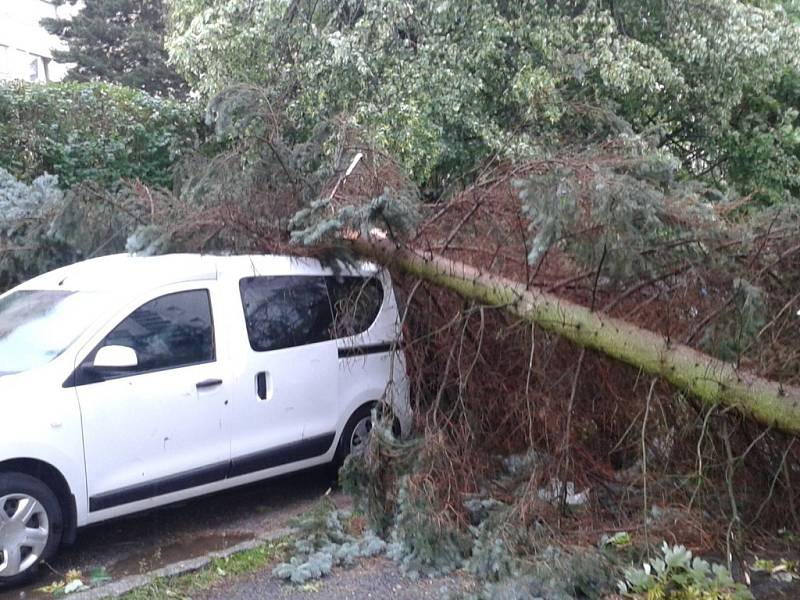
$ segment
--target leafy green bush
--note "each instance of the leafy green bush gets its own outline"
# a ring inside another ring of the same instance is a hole
[[[172,167],[176,159],[197,146],[200,123],[199,110],[191,103],[182,103],[152,96],[134,89],[102,83],[61,83],[44,86],[14,82],[0,84],[0,165],[21,181],[30,182],[43,173],[58,175],[60,187],[66,189],[77,183],[92,180],[107,187],[116,185],[123,178],[137,178],[150,185],[170,186],[172,182]]]
[[[669,600],[752,600],[752,594],[744,585],[735,583],[727,569],[719,564],[710,564],[705,560],[692,556],[692,552],[681,545],[670,547],[665,541],[662,546],[662,555],[644,563],[643,569],[634,568],[625,570],[625,581],[619,583],[620,592],[624,595],[633,598],[656,598]]]

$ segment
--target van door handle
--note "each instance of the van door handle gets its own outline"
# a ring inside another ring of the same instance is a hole
[[[196,386],[197,389],[204,389],[218,386],[223,383],[223,379],[207,379],[197,383]]]
[[[256,389],[258,397],[262,400],[269,400],[268,396],[271,395],[268,386],[268,373],[262,371],[256,374]]]

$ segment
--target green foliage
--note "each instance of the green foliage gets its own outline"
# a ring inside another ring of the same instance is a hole
[[[286,114],[279,109],[270,91],[246,85],[238,85],[226,89],[210,101],[205,121],[214,128],[215,140],[211,153],[200,152],[183,161],[177,170],[177,198],[168,199],[167,203],[181,208],[138,233],[129,249],[145,253],[164,252],[188,233],[180,221],[190,228],[208,221],[208,215],[223,210],[229,223],[232,215],[248,222],[248,228],[258,239],[245,240],[240,228],[232,239],[222,230],[215,236],[221,248],[271,245],[273,249],[291,242],[308,246],[337,242],[346,231],[367,231],[377,226],[398,235],[409,232],[416,223],[419,199],[416,189],[398,170],[393,161],[364,142],[351,127],[340,121],[320,121],[307,131],[300,131]],[[348,184],[348,176],[357,182],[355,191]]]
[[[484,584],[473,597],[482,599],[540,597],[567,600],[578,598],[601,598],[613,588],[615,568],[603,553],[592,550],[570,553],[553,548],[551,532],[537,523],[521,528],[514,507],[489,496],[486,492],[465,497],[464,505],[470,518],[470,527],[463,528],[450,521],[435,499],[434,481],[422,475],[437,456],[436,451],[428,454],[421,439],[397,443],[378,428],[379,436],[369,453],[348,459],[340,475],[345,490],[354,494],[357,506],[368,510],[367,516],[374,522],[383,522],[387,503],[391,505],[388,527],[391,539],[386,553],[398,563],[402,572],[410,577],[435,577],[462,568]],[[525,455],[514,455],[503,461],[505,470],[490,486],[514,490],[513,494],[523,500],[533,471],[541,467],[548,457],[532,451]],[[385,453],[379,462],[369,456],[376,451]],[[370,472],[369,464],[380,467],[378,471]],[[384,481],[388,473],[392,473],[388,483]]]
[[[193,164],[182,185],[183,190],[196,200],[206,195],[221,193],[240,200],[256,189],[270,205],[270,211],[285,233],[288,229],[288,220],[301,207],[309,205],[317,198],[337,167],[342,168],[336,161],[351,158],[338,156],[335,152],[337,138],[342,135],[342,130],[333,122],[319,121],[308,131],[298,132],[295,124],[275,105],[271,92],[248,85],[237,85],[225,89],[210,100],[205,114],[206,123],[212,127],[217,141],[223,148],[209,159],[204,167]]]
[[[625,0],[609,4],[617,30],[656,50],[670,64],[669,77],[657,82],[661,89],[642,97],[619,98],[621,112],[638,132],[655,134],[659,145],[667,147],[680,158],[685,169],[693,174],[718,176],[718,181],[729,178],[740,184],[744,193],[755,187],[742,170],[744,157],[756,158],[757,170],[766,164],[790,160],[797,147],[792,135],[772,137],[773,147],[764,138],[764,120],[779,119],[797,107],[796,98],[778,98],[785,78],[797,77],[798,20],[789,18],[779,6],[754,6],[749,2],[718,0],[709,1],[681,0],[672,2]],[[751,152],[756,145],[761,149],[756,155]]]
[[[64,192],[59,188],[56,176],[46,175],[37,178],[30,184],[22,183],[0,167],[0,291],[43,272],[103,253],[113,253],[124,249],[127,238],[143,220],[141,207],[128,188],[123,188],[114,195],[94,184],[87,183]]]
[[[376,408],[373,412],[373,426],[370,436],[370,444],[367,451],[352,454],[348,456],[339,472],[339,481],[343,490],[353,498],[355,508],[366,515],[370,528],[380,533],[387,532],[394,521],[395,503],[395,482],[398,477],[411,471],[419,458],[419,451],[422,442],[421,438],[399,439],[394,435],[391,411],[378,411]]]
[[[163,0],[83,0],[81,10],[70,19],[43,19],[42,24],[50,32],[60,37],[68,46],[67,51],[53,50],[53,56],[56,61],[74,64],[66,76],[66,80],[83,82],[99,80],[118,84],[158,95],[185,97],[188,90],[185,81],[168,65],[164,42],[165,29]]]
[[[60,211],[64,203],[63,193],[57,186],[57,178],[49,175],[38,177],[29,185],[17,180],[5,170],[0,167],[0,290],[4,290],[25,279],[53,267],[60,265],[65,250],[62,243],[50,236],[49,222],[53,215]]]
[[[0,224],[9,235],[9,229],[17,225],[22,221],[36,219],[45,208],[61,202],[63,195],[61,191],[57,186],[58,181],[57,177],[50,175],[43,175],[35,179],[30,185],[20,182],[4,169],[0,168]]]
[[[735,583],[727,569],[717,564],[710,564],[706,561],[692,556],[692,552],[680,545],[671,547],[664,541],[661,550],[661,556],[645,562],[642,569],[634,568],[625,570],[625,581],[619,582],[619,590],[623,595],[633,598],[662,598],[666,600],[752,600],[752,594],[744,585]]]
[[[736,278],[733,282],[733,291],[731,301],[731,309],[707,328],[700,342],[702,348],[727,361],[739,364],[743,355],[756,340],[761,328],[766,324],[767,310],[764,291],[741,278]]]
[[[352,123],[365,129],[409,170],[417,182],[442,181],[462,172],[493,151],[511,156],[536,154],[542,145],[531,136],[549,133],[555,142],[554,126],[565,112],[565,102],[558,90],[573,79],[572,69],[564,67],[551,45],[577,43],[589,49],[594,42],[590,35],[576,41],[571,17],[547,7],[546,2],[408,2],[385,0],[367,5],[333,2],[302,2],[173,0],[172,5],[172,33],[167,46],[176,65],[202,94],[210,96],[234,82],[245,81],[266,87],[285,102],[289,116],[302,128],[343,113]],[[634,50],[622,41],[598,59],[598,68],[609,68]],[[251,56],[263,57],[263,68],[252,69]]]
[[[799,561],[794,561],[783,558],[777,561],[769,559],[760,559],[756,558],[750,569],[754,572],[768,573],[773,580],[785,582],[790,582],[800,579]]]
[[[501,503],[483,499],[480,507],[483,518],[480,523],[471,530],[475,539],[469,559],[465,569],[479,580],[489,582],[496,582],[519,574],[520,568],[521,549],[527,532],[523,529],[513,526],[509,508]],[[471,513],[475,515],[474,504]]]
[[[602,269],[602,275],[616,283],[629,282],[656,275],[666,267],[684,263],[696,263],[708,259],[701,239],[711,240],[724,235],[724,227],[715,217],[710,200],[722,201],[718,193],[695,182],[675,182],[675,164],[659,156],[639,156],[623,148],[615,153],[599,154],[593,150],[565,164],[518,182],[524,213],[528,216],[533,237],[528,258],[532,264],[538,264],[553,246],[565,249],[587,269]]]
[[[762,204],[780,204],[800,197],[800,100],[800,72],[789,69],[766,87],[746,90],[741,109],[731,121],[731,127],[721,138],[720,153],[728,162],[727,175],[743,191],[751,192]]]
[[[433,507],[434,490],[416,486],[409,475],[399,478],[397,494],[397,505],[388,553],[399,565],[402,572],[413,579],[422,576],[441,576],[462,567],[471,545],[470,537],[456,527],[439,518]]]
[[[470,515],[473,543],[465,569],[483,584],[474,597],[487,600],[541,597],[554,600],[598,599],[607,597],[614,587],[616,567],[611,554],[589,548],[578,551],[570,551],[554,546],[552,532],[537,521],[526,527],[519,524],[518,506],[503,503],[483,493],[466,499],[464,503]],[[502,459],[504,471],[497,475],[489,487],[509,490],[523,505],[529,501],[530,483],[551,458],[531,449],[525,455],[512,455]]]
[[[288,548],[288,540],[278,539],[256,547],[219,558],[213,558],[208,565],[198,570],[172,577],[159,577],[121,596],[122,600],[162,600],[166,598],[187,598],[194,597],[223,583],[230,578],[260,571],[276,560],[283,559]]]
[[[579,599],[598,600],[609,597],[613,585],[612,568],[600,554],[592,550],[568,554],[553,547],[548,547],[528,563],[523,571],[495,582],[486,582],[474,596],[477,600],[515,600],[523,598],[540,598],[550,600],[575,600]]]
[[[385,188],[383,193],[365,204],[345,206],[336,211],[332,209],[332,202],[330,198],[322,198],[313,202],[310,207],[302,209],[295,214],[290,223],[292,242],[311,246],[338,236],[344,231],[353,231],[367,237],[372,227],[379,227],[384,230],[388,229],[394,236],[407,234],[412,231],[419,221],[418,206],[418,197],[407,190],[397,191]]]
[[[151,185],[171,186],[173,163],[198,146],[198,118],[194,105],[155,97],[130,88],[100,83],[62,83],[43,86],[15,82],[0,84],[0,165],[20,180],[29,182],[43,173],[56,174],[63,190],[81,182],[94,181],[106,187],[118,187],[121,179],[134,178]]]
[[[329,496],[325,494],[313,509],[292,521],[297,530],[297,538],[294,545],[294,552],[288,561],[281,563],[274,568],[273,573],[276,577],[299,584],[328,575],[334,566],[339,565],[351,566],[360,558],[373,557],[386,551],[386,543],[368,530],[361,540],[346,532],[341,521],[350,515],[336,509]]]
[[[800,40],[797,23],[778,3],[719,0],[638,1],[456,0],[382,0],[370,3],[305,0],[169,0],[172,27],[166,44],[176,66],[202,95],[208,98],[232,83],[244,81],[268,88],[301,131],[337,115],[362,128],[404,165],[415,181],[434,191],[465,174],[473,165],[494,154],[509,158],[542,158],[557,148],[618,135],[644,138],[677,157],[683,171],[775,201],[797,193],[797,81]]]
[[[616,533],[612,536],[603,535],[601,539],[601,547],[611,547],[617,549],[625,548],[630,546],[632,541],[629,533],[624,531]]]

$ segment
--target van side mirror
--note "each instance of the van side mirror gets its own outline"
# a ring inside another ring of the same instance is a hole
[[[117,345],[110,345],[99,348],[96,354],[92,366],[97,369],[119,369],[130,368],[138,366],[138,357],[134,349],[129,347]]]

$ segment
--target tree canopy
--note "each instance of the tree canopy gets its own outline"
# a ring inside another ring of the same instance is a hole
[[[164,47],[165,22],[163,0],[84,0],[82,9],[71,19],[43,19],[42,23],[46,29],[67,43],[68,49],[64,51],[57,50],[52,53],[55,60],[76,65],[68,72],[67,80],[83,82],[97,80],[120,84],[158,95],[184,97],[188,91],[186,83],[167,62],[167,56]]]
[[[800,193],[797,177],[800,142],[797,93],[800,38],[797,22],[780,6],[723,0],[618,1],[476,0],[381,0],[376,2],[281,0],[168,0],[171,16],[167,47],[177,68],[206,99],[232,84],[246,82],[266,88],[277,106],[285,107],[301,134],[326,117],[341,116],[368,131],[380,145],[402,161],[415,180],[435,190],[492,155],[511,159],[546,157],[571,146],[603,141],[610,135],[634,138],[675,158],[687,175],[709,178],[722,187],[732,186],[744,194],[755,193],[768,202],[783,201]]]

